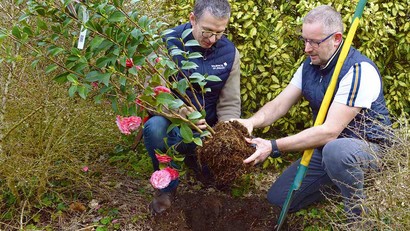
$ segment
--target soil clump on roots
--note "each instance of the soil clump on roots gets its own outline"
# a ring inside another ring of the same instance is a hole
[[[238,178],[250,171],[252,165],[247,165],[242,162],[245,159],[255,152],[255,148],[251,147],[249,143],[246,142],[245,137],[249,136],[245,127],[237,121],[232,122],[219,122],[214,127],[215,134],[210,138],[205,139],[202,147],[197,147],[197,154],[200,165],[208,167],[214,179],[215,184],[229,186]]]

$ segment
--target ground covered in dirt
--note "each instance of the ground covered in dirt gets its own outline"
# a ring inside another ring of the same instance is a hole
[[[121,170],[114,167],[106,167],[101,176],[100,186],[94,188],[92,200],[83,200],[71,203],[69,210],[58,219],[54,219],[52,224],[53,230],[83,230],[87,231],[100,230],[157,231],[161,230],[166,231],[262,231],[273,230],[281,210],[270,205],[265,197],[265,193],[251,193],[238,197],[233,197],[229,189],[220,191],[212,187],[204,187],[200,182],[196,182],[191,179],[182,179],[171,208],[160,214],[152,215],[148,209],[148,205],[152,198],[153,190],[147,181],[139,180],[129,176]],[[288,219],[282,230],[303,230],[301,220],[292,216],[288,216]],[[51,222],[48,218],[45,223]]]
[[[163,214],[157,215],[152,218],[152,224],[153,230],[175,230],[186,231],[191,230],[193,231],[218,230],[246,231],[251,230],[273,230],[276,223],[279,211],[271,207],[265,199],[257,197],[243,198],[233,198],[227,195],[218,195],[218,193],[214,193],[200,191],[194,192],[179,194],[174,202],[174,206]]]
[[[211,170],[215,184],[222,187],[213,187],[196,180],[197,175],[190,171],[180,179],[180,184],[171,207],[163,213],[154,215],[150,213],[148,206],[153,197],[154,191],[147,178],[141,177],[131,177],[128,172],[114,166],[109,166],[104,160],[97,166],[92,167],[98,174],[98,179],[93,188],[93,195],[71,203],[68,211],[51,225],[57,230],[100,230],[185,231],[261,231],[274,230],[280,212],[279,208],[271,206],[265,197],[267,189],[275,178],[254,180],[254,185],[248,185],[255,191],[248,190],[247,195],[232,196],[232,184],[247,172],[258,170],[243,164],[243,160],[256,150],[244,141],[247,132],[238,122],[233,123],[220,123],[215,127],[216,135],[211,139],[206,140],[203,148],[199,150],[201,164],[206,164]],[[302,223],[293,216],[288,216],[288,219],[282,230],[302,230]]]

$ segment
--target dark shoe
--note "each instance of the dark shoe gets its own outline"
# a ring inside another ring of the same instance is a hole
[[[149,205],[149,209],[150,211],[153,215],[162,213],[163,212],[169,208],[171,207],[171,205],[176,193],[176,188],[175,190],[168,192],[156,191],[154,195],[154,199],[152,201]]]

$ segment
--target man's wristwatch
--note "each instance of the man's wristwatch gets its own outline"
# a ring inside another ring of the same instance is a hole
[[[281,153],[278,148],[277,143],[275,139],[272,139],[271,141],[272,151],[270,155],[270,157],[275,158],[277,158],[281,156]]]

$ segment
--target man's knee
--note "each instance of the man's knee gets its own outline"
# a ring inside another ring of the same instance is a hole
[[[161,116],[153,116],[145,123],[143,131],[144,138],[148,138],[152,141],[161,140],[161,142],[166,135],[166,131],[169,125],[169,121],[165,118]]]

